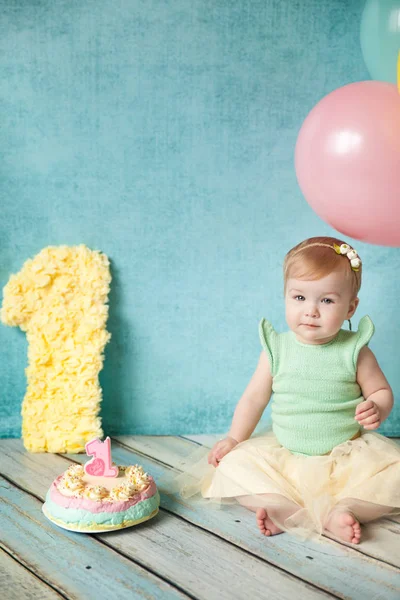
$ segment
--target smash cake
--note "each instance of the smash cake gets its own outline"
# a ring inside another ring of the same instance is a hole
[[[85,533],[110,531],[130,527],[150,519],[158,513],[160,498],[154,479],[138,465],[126,466],[117,466],[108,461],[108,467],[104,468],[104,461],[100,458],[96,457],[84,465],[73,464],[62,474],[55,479],[47,493],[42,513],[51,521],[64,529]],[[109,444],[109,437],[103,442],[95,441],[87,443],[86,448],[94,444]]]

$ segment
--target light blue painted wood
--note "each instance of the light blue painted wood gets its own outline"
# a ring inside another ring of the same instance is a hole
[[[306,580],[307,561],[309,570],[308,578],[313,584],[316,575],[312,570],[322,569],[322,575],[325,575],[325,587],[340,595],[335,589],[339,587],[340,581],[348,577],[350,569],[354,571],[351,582],[346,582],[346,587],[354,594],[349,597],[356,599],[365,593],[365,584],[373,591],[381,586],[385,594],[383,597],[398,598],[398,569],[392,569],[384,564],[367,558],[355,550],[331,543],[315,544],[305,544],[292,537],[280,536],[266,540],[256,533],[253,515],[239,508],[236,510],[226,507],[221,511],[211,511],[195,505],[189,506],[184,502],[180,505],[176,505],[177,498],[166,498],[163,494],[163,503],[169,510],[178,514],[186,520],[218,534],[220,538],[230,540],[239,547],[248,550],[257,556],[277,565],[282,569]],[[48,454],[29,454],[25,452],[19,439],[0,442],[3,459],[1,468],[7,476],[30,492],[42,497],[53,478],[65,469],[69,461],[60,456]],[[114,443],[113,458],[122,465],[134,462],[141,464],[153,474],[159,476],[157,483],[164,481],[164,485],[168,489],[167,481],[173,471],[167,468],[158,469],[160,465],[135,452],[126,451],[121,453],[118,445]],[[178,444],[178,460],[181,453],[180,443],[173,439],[169,448],[169,438],[164,438],[165,456],[168,461],[174,461],[174,450]],[[393,530],[389,544],[397,554],[397,533],[399,528],[390,523]],[[72,455],[72,459],[82,462],[87,459],[84,455]],[[151,443],[144,441],[140,447],[147,447],[147,452],[152,452]],[[167,532],[169,538],[179,544],[179,539]],[[183,551],[186,543],[181,540]],[[155,455],[160,448],[156,444]],[[390,552],[386,552],[387,556],[390,561]],[[386,575],[382,577],[382,568]],[[353,590],[359,590],[359,595]],[[218,568],[218,559],[215,564]]]
[[[254,598],[262,597],[265,589],[265,580],[267,576],[269,591],[276,600],[286,600],[301,592],[306,593],[309,600],[314,600],[332,597],[325,592],[310,586],[280,569],[267,564],[260,558],[243,551],[240,547],[235,546],[172,514],[161,511],[160,516],[148,523],[125,532],[116,532],[104,534],[96,534],[96,538],[104,541],[112,549],[121,551],[124,556],[137,561],[144,567],[152,570],[156,567],[157,575],[170,581],[186,593],[203,600],[229,600],[233,597],[239,600],[247,600],[249,594]],[[2,470],[14,483],[35,496],[44,499],[49,484],[70,462],[62,456],[50,454],[27,454],[18,440],[0,441],[0,448],[3,452]],[[29,471],[25,466],[29,459]]]
[[[231,544],[172,514],[161,511],[160,516],[149,523],[127,530],[104,534],[96,534],[96,538],[105,542],[111,549],[118,550],[126,557],[131,558],[146,568],[152,570],[156,568],[157,575],[172,582],[179,589],[192,596],[204,600],[247,600],[249,593],[252,598],[263,597],[267,578],[269,591],[276,600],[286,600],[298,594],[305,595],[311,600],[330,598],[330,594],[312,587],[296,578]],[[44,499],[50,482],[71,463],[61,456],[50,454],[27,454],[18,439],[0,442],[0,448],[3,452],[2,468],[17,486],[23,487],[25,491]],[[29,470],[23,464],[29,461]]]
[[[44,582],[19,563],[16,559],[12,558],[4,551],[0,553],[0,589],[3,600],[61,600],[63,597]]]
[[[389,567],[378,561],[364,556],[361,552],[338,544],[308,541],[304,542],[287,535],[275,536],[267,539],[257,534],[253,514],[239,507],[227,506],[220,510],[205,508],[199,504],[187,502],[168,492],[168,483],[173,475],[173,470],[150,458],[126,449],[114,443],[112,450],[113,460],[119,464],[139,464],[153,476],[160,487],[162,507],[179,515],[193,523],[226,539],[296,576],[332,593],[355,600],[363,600],[367,597],[383,597],[388,600],[398,600],[400,585],[400,570]],[[68,455],[71,460],[82,463],[88,459],[85,455]],[[393,527],[400,532],[400,527],[393,522]]]
[[[2,526],[1,537],[2,543],[20,557],[22,562],[30,565],[33,570],[38,572],[44,580],[48,581],[61,592],[74,598],[84,600],[102,598],[125,600],[136,598],[163,600],[183,600],[187,596],[124,557],[118,555],[89,535],[67,532],[50,523],[42,513],[42,503],[12,485],[0,476],[0,488],[2,499]]]

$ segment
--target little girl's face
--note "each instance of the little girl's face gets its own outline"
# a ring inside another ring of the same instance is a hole
[[[300,342],[308,344],[323,344],[332,340],[341,328],[343,321],[352,317],[358,304],[358,298],[353,298],[350,282],[344,276],[342,272],[333,272],[319,280],[304,280],[292,278],[287,279],[285,298],[286,312],[286,320],[289,327],[295,334]]]

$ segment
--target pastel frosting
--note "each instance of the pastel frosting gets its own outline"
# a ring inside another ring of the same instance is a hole
[[[153,517],[158,511],[160,500],[156,485],[152,477],[146,473],[137,465],[130,467],[119,467],[119,474],[117,478],[91,476],[86,474],[81,465],[72,465],[66,472],[55,479],[47,493],[43,511],[49,519],[61,525],[76,529],[106,530],[109,528],[126,527]]]

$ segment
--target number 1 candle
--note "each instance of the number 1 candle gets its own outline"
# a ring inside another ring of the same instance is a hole
[[[119,472],[118,467],[112,466],[111,455],[111,444],[110,439],[108,436],[102,443],[99,439],[95,439],[87,443],[85,447],[87,455],[93,457],[89,462],[85,463],[84,468],[85,471],[88,475],[110,477],[117,477]]]

